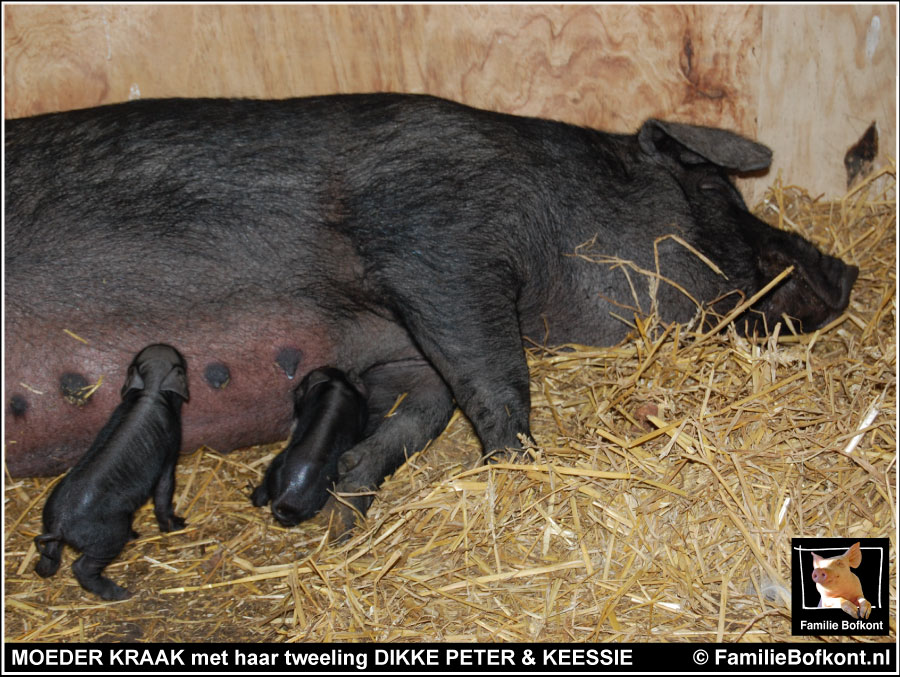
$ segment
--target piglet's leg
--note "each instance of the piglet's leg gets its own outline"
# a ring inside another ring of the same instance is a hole
[[[61,555],[63,544],[61,540],[49,535],[42,535],[35,538],[35,544],[40,556],[39,561],[35,568],[36,573],[40,576],[45,578],[54,575],[60,567],[61,561]]]
[[[871,613],[871,605],[864,597],[860,596],[857,600],[858,606],[858,610],[859,618],[868,619]]]
[[[843,610],[854,618],[858,618],[858,609],[857,605],[853,602],[849,600],[840,597],[840,605]]]
[[[154,493],[154,511],[161,532],[169,532],[184,528],[185,520],[175,514],[172,502],[175,484],[175,453],[171,461],[167,463],[157,483]]]
[[[132,595],[128,590],[118,585],[110,579],[101,575],[102,570],[115,558],[97,558],[84,554],[74,562],[72,569],[75,576],[83,588],[97,595],[103,599],[111,601],[128,599]]]
[[[273,460],[267,470],[262,481],[254,490],[251,495],[252,504],[256,507],[260,507],[269,503],[272,498],[269,493],[269,484],[270,480],[274,482],[276,487],[278,486],[281,469],[284,464],[286,457],[283,449]]]

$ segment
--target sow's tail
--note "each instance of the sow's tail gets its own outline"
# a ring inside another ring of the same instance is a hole
[[[61,562],[61,554],[63,543],[58,536],[51,534],[45,534],[35,537],[34,542],[37,550],[40,554],[40,559],[35,567],[35,572],[40,576],[46,578],[54,575],[59,569]]]

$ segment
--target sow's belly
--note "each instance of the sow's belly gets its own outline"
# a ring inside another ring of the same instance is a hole
[[[89,322],[67,321],[41,321],[13,315],[7,317],[5,344],[4,402],[6,410],[5,445],[7,468],[13,476],[56,474],[71,466],[84,453],[119,401],[128,366],[137,352],[150,343],[167,343],[178,349],[187,360],[190,399],[182,408],[182,449],[189,452],[204,444],[223,453],[238,447],[286,439],[292,415],[291,391],[308,371],[316,367],[337,362],[333,339],[313,323],[290,319],[282,308],[277,317],[261,315],[232,316],[226,321],[187,317],[165,328],[114,322],[96,317]]]

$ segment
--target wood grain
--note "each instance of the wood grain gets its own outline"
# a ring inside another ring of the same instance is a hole
[[[887,156],[896,157],[896,122],[897,40],[896,7],[885,5],[855,5],[806,8],[802,6],[766,6],[763,28],[763,53],[758,113],[762,140],[777,150],[770,173],[773,177],[781,172],[784,182],[804,186],[813,194],[840,196],[847,190],[843,159],[846,151],[858,141],[872,122],[877,121],[882,164]],[[868,39],[873,22],[877,27],[877,40]]]

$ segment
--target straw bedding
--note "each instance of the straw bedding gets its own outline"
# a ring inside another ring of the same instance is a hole
[[[703,335],[693,326],[663,326],[652,317],[635,319],[633,337],[614,348],[530,349],[533,445],[525,462],[479,466],[480,448],[467,421],[457,414],[444,434],[385,481],[363,525],[345,542],[330,543],[321,518],[292,529],[280,528],[267,509],[252,508],[248,495],[281,445],[262,446],[223,455],[207,448],[182,458],[177,475],[176,510],[189,524],[181,533],[159,534],[149,503],[135,517],[139,534],[106,572],[136,595],[131,600],[106,604],[82,591],[70,572],[75,553],[67,549],[59,574],[45,582],[33,572],[41,508],[54,479],[9,479],[5,487],[5,636],[7,641],[520,641],[772,641],[798,639],[790,635],[790,539],[794,536],[890,537],[896,553],[895,173],[892,165],[835,202],[814,200],[802,190],[775,184],[755,211],[770,223],[794,230],[862,269],[846,315],[814,335],[794,336],[786,326],[775,336],[752,343],[728,331]],[[896,640],[893,619],[890,638],[850,638],[860,642]]]

